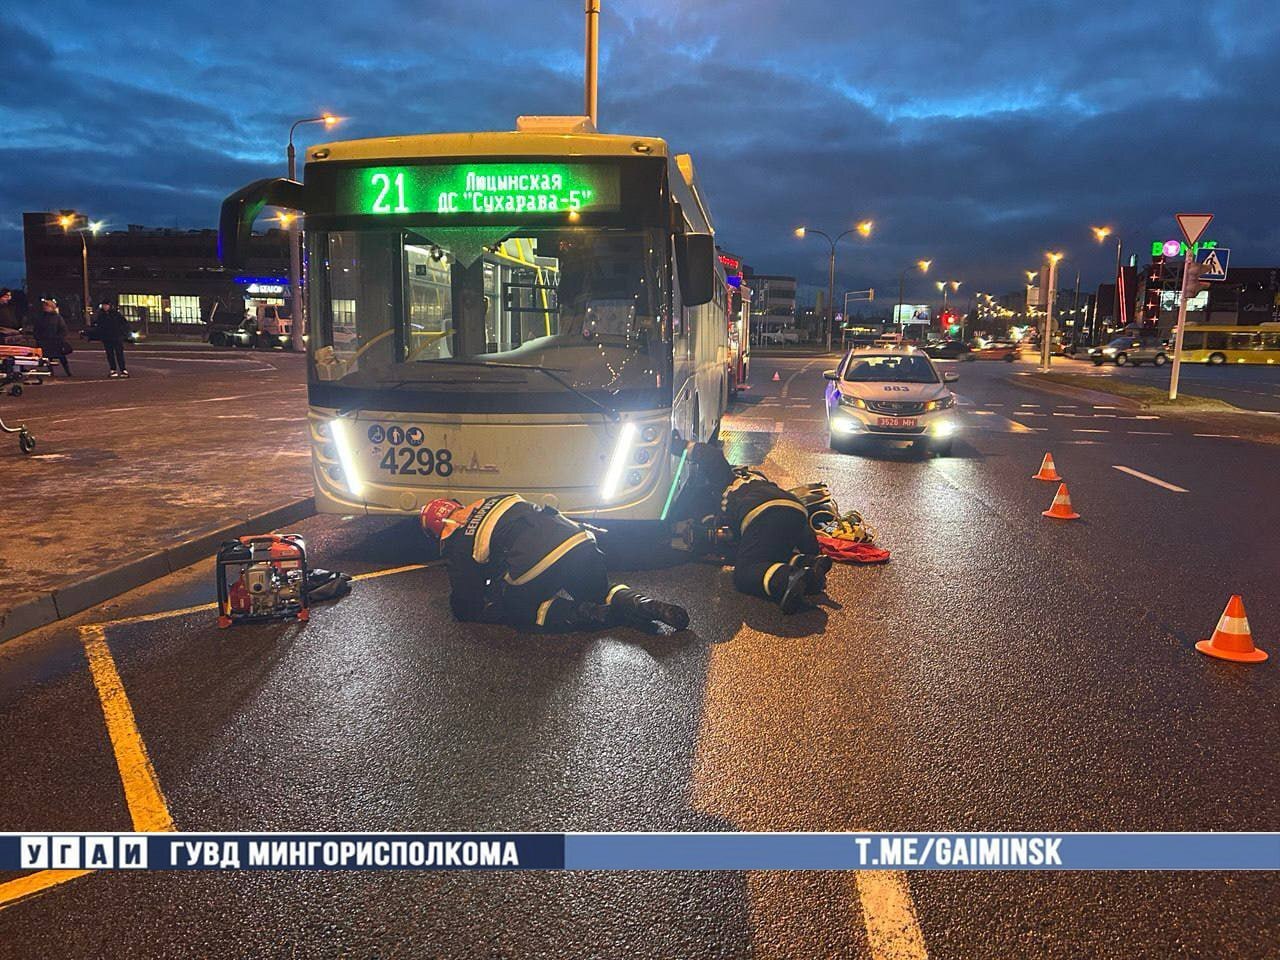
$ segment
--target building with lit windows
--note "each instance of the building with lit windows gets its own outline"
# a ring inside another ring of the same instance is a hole
[[[83,240],[87,247],[91,307],[105,298],[114,299],[139,332],[146,336],[164,335],[204,339],[212,317],[223,323],[229,314],[236,322],[258,303],[281,304],[290,299],[287,233],[277,228],[253,237],[245,270],[225,271],[217,258],[217,231],[153,228],[131,225],[126,229],[92,234],[65,230],[59,223],[60,212],[28,212],[23,214],[26,289],[31,300],[44,296],[56,297],[69,324],[77,328],[83,315]]]
[[[796,304],[797,282],[795,277],[749,273],[744,278],[752,292],[751,309],[751,324],[753,343],[774,343],[797,342],[800,338],[796,322]]]

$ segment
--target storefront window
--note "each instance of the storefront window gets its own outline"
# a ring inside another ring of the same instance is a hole
[[[170,301],[170,319],[173,324],[197,324],[201,322],[200,305],[200,298],[196,296],[171,296]]]

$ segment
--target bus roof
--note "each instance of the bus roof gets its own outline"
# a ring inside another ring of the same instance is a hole
[[[667,143],[660,138],[596,133],[554,133],[515,131],[488,132],[425,134],[339,141],[314,145],[306,153],[307,162],[361,161],[391,159],[441,157],[526,156],[602,157],[635,156],[667,157]]]

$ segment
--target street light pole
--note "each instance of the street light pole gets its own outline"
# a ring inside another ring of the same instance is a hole
[[[586,26],[585,57],[585,114],[589,117],[593,130],[597,128],[598,122],[598,57],[600,0],[586,0],[585,5]]]
[[[801,226],[794,231],[796,236],[802,239],[809,234],[814,234],[820,236],[828,242],[830,250],[825,345],[826,351],[830,353],[832,346],[832,325],[834,321],[833,299],[834,295],[834,279],[836,256],[836,246],[841,239],[855,232],[860,233],[864,236],[869,236],[872,228],[872,221],[863,221],[853,228],[845,231],[834,238],[823,231]]]
[[[291,348],[300,353],[306,350],[307,318],[301,280],[301,261],[299,219],[296,213],[286,223],[290,252],[290,293],[292,298],[291,321]],[[328,128],[339,122],[340,118],[326,113],[320,116],[300,119],[294,122],[290,128],[287,147],[287,168],[289,180],[297,180],[294,135],[299,126],[312,123],[322,123]]]
[[[1046,308],[1041,350],[1041,364],[1040,371],[1045,373],[1049,372],[1051,363],[1051,341],[1053,325],[1053,313],[1056,291],[1057,265],[1064,255],[1052,252],[1045,255],[1049,261],[1049,267],[1046,296]]]

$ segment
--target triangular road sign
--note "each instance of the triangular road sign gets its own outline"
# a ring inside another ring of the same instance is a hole
[[[1211,249],[1201,261],[1201,279],[1208,280],[1224,280],[1226,275],[1226,266],[1220,258],[1217,249]]]
[[[1213,214],[1178,213],[1176,219],[1188,245],[1195,245],[1205,229],[1213,218]]]

